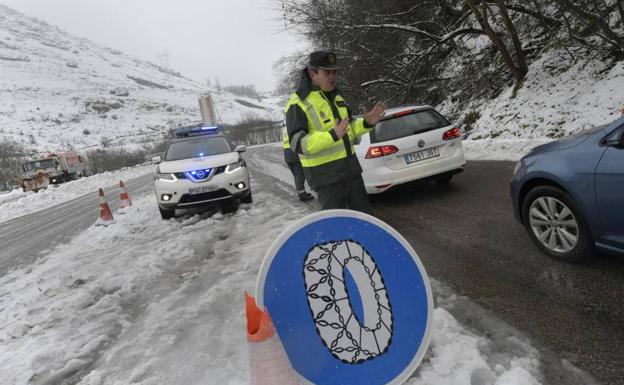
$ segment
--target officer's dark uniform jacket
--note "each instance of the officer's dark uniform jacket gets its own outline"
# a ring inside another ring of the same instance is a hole
[[[291,96],[285,108],[288,139],[291,149],[298,154],[307,180],[313,189],[357,176],[361,174],[362,170],[354,151],[353,144],[359,137],[374,128],[366,123],[363,118],[353,120],[351,112],[344,99],[339,94],[337,90],[327,93],[312,84],[305,68],[298,87]],[[350,120],[348,134],[338,139],[333,129],[339,122],[347,116]]]

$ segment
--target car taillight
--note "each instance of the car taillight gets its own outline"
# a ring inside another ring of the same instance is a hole
[[[443,140],[449,140],[457,138],[461,136],[461,132],[460,128],[456,127],[454,128],[449,130],[443,133]]]
[[[405,110],[407,111],[403,111],[393,114],[392,117],[399,117],[412,114],[416,112],[413,110]]]
[[[398,152],[399,150],[396,146],[390,145],[386,145],[388,146],[374,146],[369,148],[368,150],[365,158],[368,159],[380,157],[392,154]]]

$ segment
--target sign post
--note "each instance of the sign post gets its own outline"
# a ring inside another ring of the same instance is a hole
[[[387,224],[369,215],[347,210],[329,210],[312,214],[294,223],[281,233],[269,249],[260,268],[256,289],[258,307],[267,309],[290,362],[303,383],[324,385],[353,384],[400,384],[407,380],[421,362],[429,343],[433,303],[430,285],[425,271],[415,252],[404,238]]]

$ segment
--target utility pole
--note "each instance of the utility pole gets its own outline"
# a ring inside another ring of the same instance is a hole
[[[160,65],[165,68],[170,70],[170,54],[169,52],[166,48],[165,50],[158,54],[157,55],[157,59]]]
[[[206,93],[199,97],[199,102],[201,114],[203,122],[204,122],[210,125],[217,125],[217,122],[215,110],[213,102],[211,95]]]

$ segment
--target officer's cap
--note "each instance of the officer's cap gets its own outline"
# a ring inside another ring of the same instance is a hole
[[[328,70],[336,70],[341,68],[337,64],[337,60],[336,56],[333,52],[325,51],[314,51],[309,56],[309,67],[317,67],[322,68]]]

